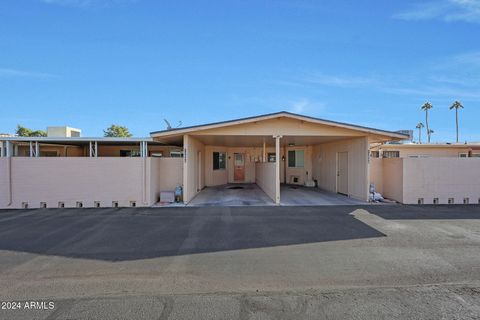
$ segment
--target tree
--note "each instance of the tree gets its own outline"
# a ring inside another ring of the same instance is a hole
[[[416,128],[419,129],[419,141],[420,145],[422,143],[421,138],[421,131],[423,127],[424,129],[424,124],[420,122],[420,123],[417,124]]]
[[[42,130],[38,130],[34,131],[21,125],[17,125],[16,134],[21,137],[45,137],[47,136],[46,132]]]
[[[450,106],[450,110],[455,109],[456,113],[456,141],[458,144],[459,140],[459,127],[458,114],[458,110],[464,108],[462,104],[458,101],[456,101]]]
[[[431,135],[434,133],[434,130],[430,129],[428,129],[428,132],[427,132],[429,136],[429,142],[430,140]]]
[[[113,124],[110,127],[105,130],[104,131],[104,137],[132,137],[132,135],[129,131],[127,127]]]
[[[426,112],[426,126],[428,141],[429,144],[431,140],[431,136],[429,128],[428,117],[428,111],[434,107],[428,102],[427,102],[421,107],[421,111],[422,110]]]

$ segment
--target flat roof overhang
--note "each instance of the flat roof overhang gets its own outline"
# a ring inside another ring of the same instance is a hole
[[[146,142],[150,145],[164,145],[162,142],[156,141],[151,138],[128,138],[106,137],[75,137],[67,138],[45,137],[0,137],[0,141],[8,141],[21,144],[27,145],[31,142],[37,142],[41,144],[56,145],[81,146],[88,146],[90,142],[97,142],[98,145],[126,145],[124,146],[133,145],[138,145],[143,142]]]

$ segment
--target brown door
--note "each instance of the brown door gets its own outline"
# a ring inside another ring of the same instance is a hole
[[[245,179],[245,167],[244,154],[239,153],[235,153],[234,156],[234,181],[237,182],[243,182]]]
[[[337,192],[341,194],[348,195],[348,153],[346,152],[340,152],[338,153],[337,154]]]

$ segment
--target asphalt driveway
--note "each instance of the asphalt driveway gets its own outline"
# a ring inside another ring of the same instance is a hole
[[[58,256],[116,261],[133,260],[190,254],[280,246],[379,237],[385,235],[351,216],[352,206],[325,208],[319,207],[270,207],[252,207],[247,209],[243,207],[165,208],[58,209],[29,210],[0,212],[0,250],[6,250]]]
[[[258,207],[57,209],[0,211],[0,301],[53,302],[55,308],[44,310],[0,310],[0,319],[273,319],[480,319],[480,207],[476,206],[369,206],[288,207]]]

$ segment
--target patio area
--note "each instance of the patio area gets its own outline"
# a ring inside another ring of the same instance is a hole
[[[299,206],[318,205],[322,206],[333,205],[364,205],[369,203],[359,200],[316,188],[312,188],[296,185],[287,185],[281,184],[281,205],[290,206]]]
[[[220,186],[207,187],[200,192],[187,206],[270,206],[275,205],[272,199],[265,194],[256,184],[228,184]],[[285,185],[281,184],[281,205],[287,206],[324,205],[365,205],[365,202],[337,194],[315,188],[308,188],[303,186],[293,185]]]

